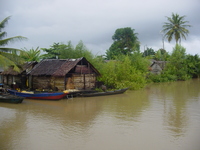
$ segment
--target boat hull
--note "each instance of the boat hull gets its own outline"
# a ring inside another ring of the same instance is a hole
[[[0,97],[0,102],[7,103],[13,103],[17,104],[18,103],[22,103],[24,99],[24,97],[21,97],[8,94],[1,94]]]
[[[90,93],[81,94],[80,96],[84,97],[88,97],[101,96],[111,95],[120,94],[124,93],[127,89],[128,91],[128,88],[126,88],[122,89],[113,91],[102,92]]]
[[[26,93],[18,92],[14,90],[8,90],[8,91],[10,94],[19,96],[24,97],[28,99],[32,99],[45,100],[59,100],[65,97],[68,93],[66,92],[48,93],[35,93],[37,94]]]

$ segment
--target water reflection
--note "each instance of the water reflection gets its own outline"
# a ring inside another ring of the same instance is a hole
[[[180,144],[184,145],[184,141],[181,141],[182,138],[190,138],[184,140],[189,140],[194,141],[194,137],[200,137],[196,134],[192,138],[187,135],[193,135],[190,131],[199,130],[200,118],[200,114],[199,106],[194,104],[200,104],[199,80],[192,80],[185,82],[181,82],[154,84],[148,86],[144,89],[135,91],[128,91],[124,94],[110,96],[83,98],[76,98],[57,101],[48,101],[26,100],[21,104],[16,105],[0,103],[0,148],[8,150],[23,150],[27,149],[31,150],[40,149],[53,149],[58,148],[62,150],[67,148],[75,150],[80,149],[87,150],[94,149],[98,150],[103,149],[152,149],[156,150],[181,149]],[[193,147],[189,144],[188,148]],[[174,142],[174,139],[179,142]]]
[[[0,110],[1,117],[0,122],[0,147],[7,150],[12,149],[10,150],[14,149],[14,145],[19,142],[20,142],[20,138],[21,136],[22,138],[24,129],[26,129],[26,124],[24,124],[26,118],[25,114],[21,113],[20,111],[16,111],[11,109],[8,111],[6,109],[2,108]],[[17,138],[16,136],[17,134]]]
[[[153,99],[157,99],[163,103],[163,122],[165,127],[170,131],[171,131],[173,136],[182,136],[186,132],[187,126],[189,122],[189,118],[187,110],[187,103],[191,100],[197,100],[199,96],[199,90],[198,92],[199,86],[197,89],[197,84],[194,83],[198,81],[198,79],[195,80],[174,82],[172,83],[168,83],[156,84],[149,87],[151,92],[150,96],[153,101]]]
[[[1,107],[3,107],[0,112],[2,116],[1,111],[4,112],[5,118],[0,120],[0,147],[7,150],[16,148],[19,143],[24,143],[19,141],[21,139],[25,139],[26,135],[31,140],[35,142],[40,142],[41,138],[45,141],[48,141],[51,136],[48,135],[54,135],[54,136],[58,135],[63,138],[67,138],[75,133],[76,134],[82,132],[82,134],[89,129],[91,124],[95,118],[98,114],[102,104],[98,105],[98,101],[91,99],[86,100],[76,99],[72,100],[50,101],[45,101],[25,100],[25,102],[19,105],[1,104]],[[6,114],[8,111],[10,115]],[[46,136],[48,139],[44,140]],[[20,146],[16,149],[20,149]],[[40,135],[40,138],[37,136]]]
[[[54,123],[59,123],[59,126],[69,126],[78,126],[82,128],[88,128],[90,124],[95,118],[102,106],[97,104],[98,102],[91,99],[86,100],[74,99],[71,99],[67,100],[62,100],[58,102],[53,102],[55,101],[50,102],[40,101],[29,100],[30,103],[32,103],[33,109],[28,112],[31,115],[37,116],[37,118],[45,119],[47,120],[51,120],[53,124]],[[33,107],[37,107],[37,109],[35,108]]]
[[[147,94],[146,90],[139,90],[137,91],[128,91],[124,94],[122,95],[118,95],[114,98],[112,97],[108,97],[104,104],[106,106],[102,107],[105,109],[106,107],[106,112],[108,112],[114,117],[119,119],[119,121],[139,121],[141,115],[143,111],[145,111],[150,104],[148,97],[148,92]]]

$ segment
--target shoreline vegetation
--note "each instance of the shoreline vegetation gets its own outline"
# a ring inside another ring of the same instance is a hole
[[[140,42],[138,38],[138,33],[130,27],[121,28],[117,29],[112,37],[113,42],[108,50],[107,48],[105,55],[98,56],[94,56],[91,51],[90,52],[81,40],[74,48],[70,40],[67,44],[61,43],[55,43],[48,48],[39,48],[39,46],[35,49],[33,48],[29,50],[25,48],[23,49],[6,48],[5,45],[12,41],[27,39],[26,37],[19,36],[3,39],[7,33],[2,31],[10,18],[10,17],[5,18],[4,20],[0,22],[0,67],[5,69],[11,66],[17,71],[19,71],[19,67],[25,62],[36,61],[40,61],[43,59],[74,59],[84,57],[100,72],[101,76],[97,80],[107,86],[108,89],[120,89],[128,87],[132,90],[144,88],[147,84],[152,83],[178,81],[183,81],[194,78],[198,78],[200,74],[200,58],[198,54],[194,55],[186,54],[186,49],[181,44],[182,37],[185,41],[189,31],[186,27],[191,27],[185,19],[186,16],[180,16],[177,14],[172,13],[171,17],[166,17],[167,21],[162,26],[163,30],[161,31],[163,35],[162,39],[163,43],[163,48],[161,48],[156,51],[154,49],[147,47],[142,53],[140,50]],[[160,72],[156,74],[152,73],[152,68],[151,63],[152,60],[166,63],[161,68]],[[171,54],[164,49],[164,40],[167,39],[169,43],[174,39],[176,43]],[[41,54],[42,50],[44,54]]]
[[[188,80],[194,78],[198,78],[200,74],[200,57],[197,55],[187,55],[185,48],[177,44],[174,48],[172,53],[168,55],[166,60],[164,60],[166,64],[162,71],[158,74],[153,74],[151,71],[150,60],[156,58],[153,56],[143,57],[141,53],[135,53],[131,55],[123,55],[114,60],[110,60],[106,62],[102,60],[103,61],[98,61],[97,60],[98,64],[94,62],[94,66],[98,69],[102,75],[98,80],[101,81],[110,88],[121,88],[130,87],[131,90],[135,90],[143,88],[150,83],[168,82],[179,81],[183,81]]]

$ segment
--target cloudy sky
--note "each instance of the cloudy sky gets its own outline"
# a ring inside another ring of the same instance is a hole
[[[38,47],[43,48],[48,48],[55,42],[63,42],[65,45],[70,40],[74,46],[81,40],[92,53],[96,55],[103,55],[113,42],[112,37],[116,29],[126,27],[130,27],[135,30],[141,43],[141,52],[146,47],[152,48],[156,51],[160,48],[162,48],[162,36],[161,32],[163,23],[167,21],[166,16],[170,17],[172,13],[177,13],[181,16],[186,16],[186,19],[192,27],[188,29],[191,31],[186,40],[182,40],[182,46],[185,47],[188,54],[200,54],[200,0],[0,0],[0,21],[9,16],[12,16],[5,29],[7,33],[7,37],[10,37],[19,35],[27,37],[27,41],[18,42],[8,45],[9,47],[34,49]],[[165,49],[169,52],[171,52],[175,42],[168,43],[165,39]]]

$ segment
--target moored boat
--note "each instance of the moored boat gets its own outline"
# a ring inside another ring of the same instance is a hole
[[[117,94],[121,94],[128,90],[130,88],[123,88],[125,89],[121,89],[112,91],[101,92],[89,93],[83,93],[79,95],[82,97],[87,97],[100,96],[113,95]]]
[[[68,91],[58,92],[46,92],[36,93],[31,91],[31,92],[24,91],[20,92],[16,91],[17,90],[12,90],[8,89],[8,91],[10,94],[19,96],[24,97],[28,99],[32,99],[45,100],[58,100],[63,98],[68,94],[70,93]]]
[[[22,102],[24,99],[24,97],[16,96],[17,95],[12,95],[8,93],[4,93],[2,94],[1,92],[0,97],[0,102],[9,103],[17,103],[15,104],[19,103],[23,103]]]

